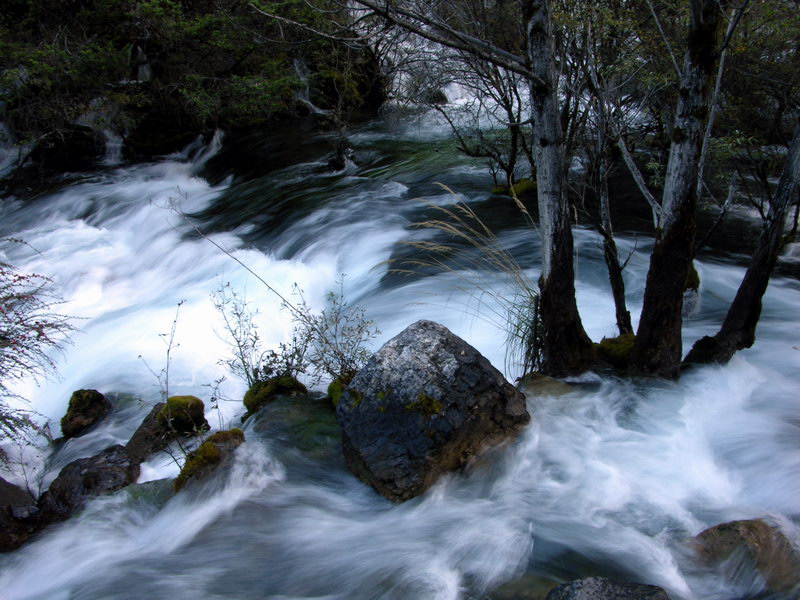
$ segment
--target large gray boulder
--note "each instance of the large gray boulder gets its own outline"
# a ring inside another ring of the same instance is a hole
[[[667,593],[660,587],[642,584],[617,582],[601,577],[593,577],[565,583],[554,588],[547,594],[547,600],[669,600]]]
[[[345,390],[336,410],[336,417],[341,427],[344,456],[351,471],[386,497],[395,501],[402,501],[420,494],[434,483],[441,474],[461,467],[473,456],[489,445],[503,441],[518,433],[530,419],[523,394],[508,382],[477,350],[439,324],[428,321],[418,321],[385,344],[360,371]]]

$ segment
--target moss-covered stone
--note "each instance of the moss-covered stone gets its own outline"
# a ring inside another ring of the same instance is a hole
[[[599,357],[617,369],[624,369],[628,367],[635,342],[635,336],[632,332],[612,338],[603,338],[600,343],[594,345]]]
[[[308,392],[306,387],[295,378],[287,375],[277,377],[257,382],[251,386],[245,395],[243,401],[249,415],[254,413],[269,402],[282,395],[289,396],[306,395]]]
[[[106,415],[111,409],[111,404],[103,394],[94,389],[82,389],[74,391],[70,398],[67,412],[61,421],[62,434],[66,438],[76,437],[84,433]]]
[[[417,399],[413,402],[406,404],[405,408],[410,411],[416,411],[428,416],[438,415],[444,412],[444,406],[442,402],[422,391],[419,394]]]
[[[158,426],[182,434],[193,434],[208,430],[209,426],[204,416],[204,402],[197,397],[189,395],[169,397],[157,416]]]
[[[518,198],[526,197],[535,195],[537,190],[537,185],[534,179],[524,178],[510,186],[506,185],[498,185],[492,188],[492,193],[499,195],[506,195],[510,196],[514,195]]]
[[[174,483],[174,491],[180,491],[192,479],[199,479],[208,475],[226,458],[232,454],[235,449],[245,441],[244,433],[239,429],[218,432],[209,437],[198,449],[188,455],[185,463]]]
[[[313,394],[292,398],[284,396],[276,399],[261,409],[253,426],[258,435],[271,441],[271,448],[275,451],[282,461],[291,462],[298,459],[297,449],[306,457],[322,461],[341,460],[341,430],[335,418],[334,410],[327,396]]]

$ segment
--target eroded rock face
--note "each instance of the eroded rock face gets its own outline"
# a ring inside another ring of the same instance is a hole
[[[547,600],[669,600],[667,593],[660,587],[642,584],[616,582],[600,577],[593,577],[565,583],[554,588],[547,594]]]
[[[115,445],[92,457],[75,460],[62,469],[59,475],[40,499],[38,505],[40,513],[39,518],[43,524],[66,519],[76,512],[82,509],[91,498],[112,493],[135,481],[139,474],[139,463],[134,461],[123,446]]]
[[[723,523],[710,528],[697,535],[692,541],[701,559],[707,564],[720,566],[730,579],[734,580],[755,570],[761,574],[769,592],[778,593],[788,591],[800,585],[800,555],[782,531],[761,519],[755,519]]]
[[[442,473],[457,469],[487,446],[507,439],[519,432],[530,419],[523,394],[515,388],[476,350],[441,325],[428,321],[419,321],[385,344],[356,376],[345,390],[335,414],[342,429],[343,450],[349,469],[390,500],[402,501],[416,496],[431,486]]]

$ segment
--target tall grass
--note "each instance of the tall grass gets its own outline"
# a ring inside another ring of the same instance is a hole
[[[538,286],[493,231],[487,226],[470,206],[461,201],[448,207],[425,202],[436,215],[414,226],[443,235],[445,241],[419,240],[404,243],[415,250],[415,257],[393,260],[392,271],[400,274],[415,275],[432,270],[455,275],[464,282],[460,289],[466,290],[469,300],[464,309],[466,313],[486,321],[504,331],[506,335],[505,370],[507,374],[521,376],[539,369],[542,361]],[[512,191],[512,199],[520,213],[520,217],[532,235],[538,235],[535,223],[528,210]],[[456,195],[448,186],[438,184],[449,193]]]

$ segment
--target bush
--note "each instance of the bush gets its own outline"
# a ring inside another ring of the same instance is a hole
[[[56,366],[53,354],[62,350],[74,328],[70,323],[70,318],[54,311],[54,307],[63,301],[53,292],[51,280],[41,275],[22,273],[10,264],[0,262],[0,437],[13,441],[28,441],[38,430],[32,418],[32,410],[15,407],[11,404],[25,404],[26,400],[11,388],[14,384],[30,378],[38,382],[54,375]],[[0,460],[5,457],[0,452]]]

